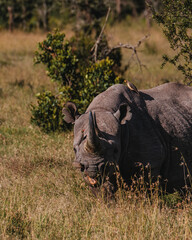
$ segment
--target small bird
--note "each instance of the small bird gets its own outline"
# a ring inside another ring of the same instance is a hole
[[[131,90],[137,93],[138,95],[139,93],[135,85],[128,81],[127,82],[127,87]]]

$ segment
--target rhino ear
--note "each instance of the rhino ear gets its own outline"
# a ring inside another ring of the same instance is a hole
[[[64,116],[64,121],[68,123],[74,123],[75,121],[80,115],[78,112],[76,105],[72,102],[67,102],[64,106],[63,110],[62,111],[62,112]]]
[[[119,108],[114,114],[115,117],[119,122],[120,123],[124,124],[126,120],[130,120],[132,116],[132,113],[130,112],[131,110],[130,106],[127,104],[121,104]]]

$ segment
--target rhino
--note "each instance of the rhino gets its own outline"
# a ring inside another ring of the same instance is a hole
[[[155,182],[158,178],[162,187],[168,192],[172,192],[176,190],[181,190],[191,183],[192,161],[192,88],[178,83],[165,83],[165,84],[146,90],[138,91],[136,87],[132,84],[117,84],[110,87],[105,91],[96,96],[90,104],[85,113],[80,115],[75,104],[71,102],[66,103],[65,107],[63,108],[64,120],[69,123],[74,123],[74,145],[75,157],[74,166],[78,168],[82,172],[85,179],[92,188],[97,188],[102,185],[114,192],[117,190],[117,168],[124,183],[128,186],[132,183],[134,177],[141,173],[141,165],[143,169],[150,169],[150,176]]]

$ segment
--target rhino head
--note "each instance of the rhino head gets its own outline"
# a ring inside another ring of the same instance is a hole
[[[65,106],[63,110],[64,120],[69,123],[74,123],[74,141],[73,148],[74,146],[75,157],[74,166],[79,169],[83,174],[86,181],[90,186],[95,187],[99,186],[106,182],[109,182],[115,186],[116,180],[115,172],[120,158],[121,152],[121,125],[122,121],[125,117],[127,112],[127,105],[121,105],[119,109],[114,113],[107,111],[100,111],[98,110],[86,112],[87,113],[81,115],[80,116],[74,103],[68,102]]]

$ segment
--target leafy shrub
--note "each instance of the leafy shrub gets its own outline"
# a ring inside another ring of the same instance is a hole
[[[84,77],[84,85],[81,89],[79,93],[80,97],[80,103],[81,107],[86,109],[89,104],[93,99],[93,98],[106,89],[112,85],[116,83],[118,83],[122,80],[120,78],[116,76],[112,69],[114,64],[113,60],[106,58],[93,64],[88,68],[85,70]]]
[[[58,92],[56,97],[49,92],[37,95],[38,102],[38,106],[32,106],[32,116],[31,121],[39,126],[47,132],[58,130],[65,130],[67,126],[63,123],[61,110],[63,104],[67,101],[72,101],[77,104],[80,113],[84,112],[87,107],[96,95],[105,90],[110,86],[116,83],[120,83],[122,79],[116,76],[116,72],[120,66],[121,54],[119,50],[105,59],[100,47],[98,51],[98,58],[97,62],[93,62],[93,59],[91,55],[91,48],[94,42],[91,36],[87,37],[81,35],[73,39],[69,42],[64,40],[65,34],[60,33],[56,30],[54,34],[48,34],[46,40],[39,44],[39,50],[41,51],[35,53],[35,63],[43,63],[47,69],[47,73],[51,80],[58,83]],[[108,48],[107,42],[104,38],[101,42],[104,50]]]
[[[84,33],[78,33],[77,35],[71,38],[69,44],[72,50],[73,54],[77,57],[78,61],[78,68],[80,71],[84,69],[90,65],[92,61],[91,50],[94,44],[94,40],[92,36],[83,34]]]
[[[49,91],[47,91],[40,94],[39,92],[37,95],[37,100],[38,104],[37,106],[31,105],[31,111],[32,113],[31,122],[35,124],[40,127],[40,128],[46,132],[49,132],[59,130],[64,130],[68,127],[66,123],[64,122],[62,114],[62,106],[60,100],[56,97]]]
[[[47,67],[47,74],[52,79],[50,80],[59,82],[62,85],[69,85],[73,83],[76,79],[77,75],[77,63],[78,61],[76,57],[73,53],[68,41],[64,42],[65,34],[60,33],[56,30],[54,34],[49,33],[46,40],[45,40],[41,43],[39,43],[39,48],[40,52],[35,51],[35,63],[42,63],[46,65]]]
[[[163,31],[169,42],[171,47],[175,52],[175,56],[171,57],[166,54],[163,57],[164,61],[162,65],[163,66],[168,62],[176,66],[177,69],[182,72],[187,82],[190,83],[192,82],[192,37],[191,33],[192,29],[192,0],[174,0],[176,1],[168,0],[162,0],[162,8],[160,12],[155,11],[155,9],[151,8],[152,9],[155,20],[163,27]]]

